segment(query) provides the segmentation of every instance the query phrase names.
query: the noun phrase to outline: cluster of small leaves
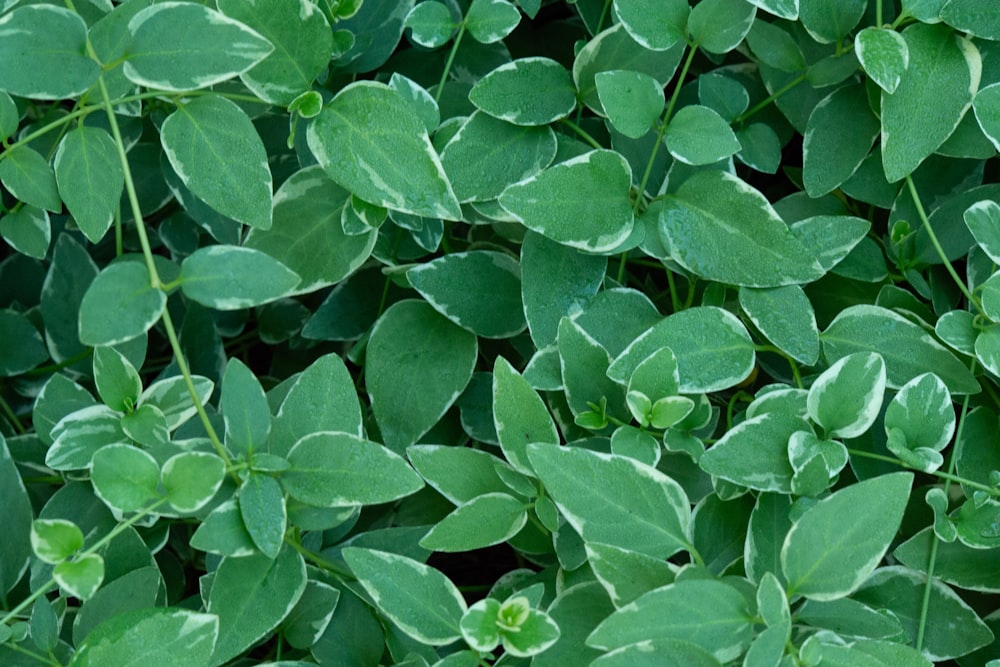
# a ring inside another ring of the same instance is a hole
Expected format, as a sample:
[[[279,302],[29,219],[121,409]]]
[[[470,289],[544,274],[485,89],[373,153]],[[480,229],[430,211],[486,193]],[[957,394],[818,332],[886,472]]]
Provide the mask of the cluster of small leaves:
[[[71,0],[0,0],[0,506],[0,665],[233,665],[566,666],[916,667],[954,660],[963,667],[1000,664],[1000,456],[1000,12],[987,0]]]

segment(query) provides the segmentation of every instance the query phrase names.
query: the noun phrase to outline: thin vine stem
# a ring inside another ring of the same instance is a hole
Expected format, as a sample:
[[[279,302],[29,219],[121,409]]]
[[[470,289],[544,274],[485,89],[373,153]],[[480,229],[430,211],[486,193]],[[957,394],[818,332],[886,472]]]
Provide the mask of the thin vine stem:
[[[464,20],[460,25],[447,59],[439,82],[434,97],[436,103],[439,103],[446,82],[451,70],[455,58],[466,29]]]
[[[3,397],[0,393],[0,409],[7,417],[19,434],[23,434],[27,432],[27,429],[19,419],[7,401]]]
[[[766,98],[738,116],[734,119],[733,124],[738,124],[743,122],[748,118],[754,115],[768,106],[781,96],[788,92],[806,80],[806,74],[803,73],[770,95]]]

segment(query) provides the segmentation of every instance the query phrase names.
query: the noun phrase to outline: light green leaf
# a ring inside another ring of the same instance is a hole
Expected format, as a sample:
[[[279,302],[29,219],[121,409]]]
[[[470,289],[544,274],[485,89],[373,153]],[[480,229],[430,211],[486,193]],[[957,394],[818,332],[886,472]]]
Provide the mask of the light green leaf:
[[[624,70],[612,70],[596,73],[595,80],[599,99],[613,126],[624,135],[637,140],[652,129],[663,110],[664,104],[663,90],[659,82],[649,75],[639,72]]]
[[[969,547],[960,540],[946,542],[936,537],[933,526],[928,526],[896,548],[892,554],[902,564],[915,570],[925,572],[930,561],[930,553],[933,548],[936,552],[934,576],[943,582],[964,589],[995,594],[1000,592],[1000,587],[993,575],[1000,564],[1000,550],[993,548],[982,549]]]
[[[975,353],[978,360],[987,370],[994,374],[1000,374],[1000,326],[993,325],[981,330],[975,340]]]
[[[1000,20],[992,10],[992,6],[983,0],[948,0],[941,8],[940,17],[943,22],[959,31],[987,40],[1000,40]]]
[[[902,33],[909,51],[910,63],[894,94],[883,94],[881,114],[882,140],[882,155],[886,179],[892,184],[912,172],[952,134],[971,104],[979,85],[982,66],[979,52],[969,40],[958,37],[946,26],[915,23]],[[914,114],[912,109],[924,109],[924,113]]]
[[[260,552],[269,558],[276,558],[283,544],[283,540],[287,525],[287,511],[281,487],[276,479],[268,475],[251,471],[240,486],[238,493],[238,503],[240,514],[247,531]]]
[[[868,76],[887,93],[893,94],[909,64],[909,50],[905,40],[896,30],[868,27],[860,31],[856,37],[854,47],[858,59]]]
[[[179,375],[157,381],[144,390],[140,396],[138,402],[140,406],[148,404],[158,408],[166,417],[168,429],[172,431],[196,414],[197,410],[192,401],[185,379]],[[206,377],[195,375],[192,378],[196,394],[203,405],[207,402],[214,389],[214,383]]]
[[[127,57],[123,69],[124,75],[134,83],[149,88],[180,92],[211,86],[241,74],[260,62],[274,50],[273,45],[249,27],[214,10],[194,2],[166,2],[152,5],[140,11],[129,21],[128,28],[131,38],[126,49]]]
[[[982,87],[976,95],[974,102],[974,110],[979,126],[996,149],[1000,150],[1000,84],[996,83]]]
[[[493,651],[500,643],[500,632],[498,620],[501,609],[501,602],[495,598],[487,597],[477,602],[467,610],[460,620],[460,627],[463,638],[471,648],[477,651]]]
[[[142,389],[142,384],[138,372],[127,358],[112,347],[99,347],[94,350],[93,368],[95,384],[103,402],[114,410],[122,411],[135,406]]]
[[[428,0],[415,5],[405,19],[405,26],[411,30],[410,39],[418,45],[428,48],[436,48],[445,44],[450,40],[456,29],[456,23],[450,9],[442,3],[435,0]]]
[[[123,172],[113,139],[105,130],[82,125],[64,135],[54,158],[53,165],[60,196],[80,228],[92,243],[97,243],[109,228],[120,200],[124,182]]]
[[[868,221],[857,217],[841,215],[818,215],[797,221],[790,226],[791,231],[816,258],[825,271],[829,271],[848,256],[852,250],[864,241],[872,224]],[[881,261],[881,252],[873,242],[874,249],[878,251],[879,261]]]
[[[688,20],[687,29],[694,43],[702,49],[711,53],[720,54],[726,53],[734,49],[741,43],[753,24],[756,13],[756,6],[743,0],[702,0],[692,10]]]
[[[665,397],[672,397],[678,393],[680,385],[677,357],[669,347],[662,347],[651,354],[638,365],[628,378],[627,387],[629,392],[635,391],[644,393],[652,402]]]
[[[7,213],[0,218],[0,234],[6,242],[18,252],[36,259],[44,259],[47,254],[51,239],[51,226],[48,211],[29,205],[24,205],[15,211]]]
[[[628,418],[624,388],[607,377],[606,372],[611,360],[607,350],[574,320],[564,317],[559,326],[557,344],[560,360],[561,373],[567,404],[574,416],[578,418],[591,419],[582,415],[592,412],[594,405],[599,405],[600,419],[596,422],[591,422],[587,427],[597,431],[603,428],[604,413],[623,420]]]
[[[827,437],[840,438],[858,437],[870,428],[880,413],[886,384],[886,367],[881,355],[871,352],[858,352],[842,357],[816,379],[810,388],[807,400],[807,407],[810,418],[824,429]]]
[[[669,347],[677,359],[680,393],[694,394],[718,391],[737,385],[750,375],[754,367],[756,357],[753,343],[743,324],[729,312],[713,306],[701,306],[677,312],[662,320],[644,333],[613,361],[608,370],[608,377],[625,385],[640,364],[652,354],[665,347]]]
[[[414,493],[424,487],[424,482],[401,456],[381,445],[348,433],[321,432],[305,436],[292,447],[287,456],[290,467],[279,475],[283,486],[290,496],[307,504],[319,507],[337,507],[385,503]]]
[[[548,58],[533,57],[514,60],[494,69],[476,83],[468,94],[469,100],[479,109],[493,117],[516,125],[535,126],[546,125],[570,114],[576,106],[576,92],[570,75],[561,64]]]
[[[589,565],[617,608],[622,608],[644,593],[671,583],[674,579],[674,573],[670,563],[638,552],[600,543],[587,543],[585,546]]]
[[[103,405],[96,405],[80,409],[62,418],[50,432],[54,441],[47,451],[45,457],[45,464],[55,470],[76,470],[89,468],[94,453],[104,446],[116,443],[128,444],[128,438],[120,426],[121,418],[120,414]]]
[[[942,315],[935,324],[935,335],[952,348],[966,355],[975,356],[974,344],[979,332],[974,325],[974,315],[968,311],[954,310]]]
[[[274,629],[293,609],[304,591],[308,580],[304,561],[297,552],[286,546],[275,559],[259,554],[238,558],[224,557],[216,570],[206,605],[206,611],[219,617],[219,637],[210,664],[220,665],[240,654]]]
[[[520,268],[518,262],[505,253],[489,251],[472,251],[451,254],[417,266],[407,272],[407,280],[437,311],[459,326],[485,338],[508,338],[522,332],[526,326],[521,298]],[[485,294],[491,295],[487,301],[482,298]]]
[[[869,106],[867,93],[864,86],[859,84],[846,86],[836,89],[817,104],[810,115],[803,138],[803,184],[810,197],[819,197],[837,188],[854,174],[868,155],[880,130],[878,119]]]
[[[380,612],[393,621],[403,632],[424,644],[443,646],[461,638],[460,621],[468,608],[458,589],[445,575],[435,569],[401,555],[368,549],[348,547],[341,553],[358,580],[375,602]]]
[[[487,452],[466,447],[458,447],[443,445],[417,445],[407,448],[407,454],[413,466],[427,481],[436,490],[454,505],[461,505],[487,493],[506,492],[510,490],[500,479],[496,470],[503,466],[502,460]]]
[[[892,311],[873,305],[862,304],[844,308],[820,336],[825,358],[831,363],[852,353],[862,351],[879,353],[885,361],[888,388],[898,389],[931,367],[953,394],[977,393],[979,385],[967,367],[922,328]]]
[[[710,170],[697,173],[685,182],[674,194],[669,196],[659,216],[659,229],[674,259],[697,275],[712,280],[749,287],[772,287],[810,282],[822,276],[824,271],[810,250],[794,236],[764,196],[739,178],[720,171]]]
[[[507,631],[501,633],[501,642],[506,653],[519,658],[528,658],[544,652],[552,646],[561,636],[560,628],[548,614],[538,609],[527,608],[517,624]],[[518,601],[518,597],[507,600],[501,608],[501,618],[505,607],[512,602]],[[522,596],[520,600],[526,605],[528,600]]]
[[[845,37],[859,22],[867,5],[867,0],[799,0],[799,18],[803,26],[815,40],[821,43],[830,43],[838,41]]]
[[[0,377],[8,377],[21,374],[30,370],[47,359],[48,355],[43,340],[35,326],[26,314],[3,308],[0,312],[0,339],[3,343],[0,347]]]
[[[1000,321],[1000,273],[994,273],[979,286],[981,293],[981,301],[984,313],[991,321],[995,322]]]
[[[87,26],[80,16],[64,7],[43,4],[19,7],[0,17],[0,31],[3,35],[0,45],[0,89],[13,95],[37,99],[54,100],[76,97],[90,88],[100,75],[100,68],[97,62],[88,57],[86,52]],[[5,9],[11,5],[6,2]]]
[[[263,304],[288,295],[300,283],[300,277],[290,269],[263,252],[249,248],[223,245],[202,247],[182,261],[180,278],[182,290],[187,297],[206,306],[220,310],[238,310]]]
[[[272,203],[271,192],[272,182],[267,153],[261,139],[246,113],[234,103],[218,95],[204,95],[182,104],[162,123],[160,138],[165,154],[178,177],[195,196],[224,216],[256,228],[267,229],[272,225],[271,215]],[[151,10],[163,5],[154,5]]]
[[[123,416],[121,420],[121,427],[123,432],[138,445],[149,447],[155,447],[167,443],[169,439],[169,430],[167,426],[165,415],[157,408],[151,405],[144,405],[138,407],[132,412]]]
[[[473,0],[467,12],[464,20],[466,29],[471,37],[482,44],[492,44],[505,38],[515,29],[520,21],[520,12],[516,6],[506,0]]]
[[[94,595],[104,579],[105,571],[105,564],[103,558],[97,554],[90,554],[74,560],[61,562],[53,570],[52,576],[64,593],[85,601]]]
[[[996,264],[1000,264],[1000,204],[991,200],[982,200],[970,206],[963,214],[964,221],[979,246]],[[997,90],[1000,94],[1000,85]]]
[[[780,18],[791,20],[796,20],[798,16],[800,0],[747,0],[752,4]]]
[[[293,293],[308,293],[341,281],[361,266],[369,257],[377,239],[377,233],[372,230],[353,236],[345,234],[340,223],[342,212],[351,195],[327,177],[320,167],[314,165],[293,174],[285,181],[274,196],[272,227],[268,230],[252,229],[246,239],[244,247],[265,252],[298,274],[302,280]]]
[[[57,564],[66,560],[83,547],[84,541],[83,533],[78,526],[70,521],[62,519],[38,519],[31,523],[30,536],[31,549],[39,559],[46,563]]]
[[[16,197],[27,204],[56,213],[61,211],[62,205],[54,172],[44,157],[28,145],[20,145],[14,149],[5,151],[4,160],[0,161],[0,182]]]
[[[955,414],[950,395],[944,383],[934,373],[925,373],[916,377],[903,386],[887,407],[884,420],[887,433],[893,429],[899,429],[905,438],[906,448],[911,449],[926,448],[940,452],[950,442],[955,430],[956,422]]]
[[[758,289],[743,287],[739,288],[738,297],[741,307],[753,323],[772,343],[798,361],[808,366],[816,365],[820,350],[819,335],[813,306],[799,285],[789,285],[781,287],[765,289]]]
[[[697,165],[705,165],[714,163],[738,152],[742,147],[726,121],[715,111],[707,107],[699,105],[690,105],[682,108],[671,118],[665,136],[668,151],[678,160],[686,164]]]
[[[110,618],[93,629],[78,646],[70,663],[71,667],[83,667],[101,665],[175,664],[196,665],[208,664],[219,634],[219,619],[214,615],[178,608],[156,607],[120,613]]]
[[[614,0],[613,9],[616,16],[634,40],[645,48],[656,51],[669,49],[686,36],[686,26],[690,8],[686,0]]]
[[[225,425],[225,443],[230,450],[245,455],[266,447],[271,427],[271,414],[264,391],[253,372],[237,359],[233,358],[228,361],[222,383],[222,394],[220,403]]]
[[[333,44],[332,31],[323,12],[309,0],[272,0],[260,3],[249,0],[223,0],[217,3],[219,11],[255,31],[274,46],[274,50],[261,61],[240,75],[241,79],[254,94],[272,104],[287,106],[298,96],[311,88],[313,82],[329,63]]]
[[[373,413],[386,443],[397,452],[414,443],[435,424],[459,396],[472,376],[477,356],[478,346],[476,337],[440,315],[428,304],[422,301],[409,300],[395,303],[382,315],[371,333],[366,354],[366,380]]]
[[[523,502],[506,493],[489,493],[477,497],[461,505],[436,524],[419,542],[421,547],[437,552],[461,552],[483,548],[507,541],[519,532],[527,521],[527,511]]]
[[[159,319],[166,305],[166,296],[164,292],[151,286],[149,274],[145,265],[139,262],[123,261],[107,266],[91,283],[83,297],[80,305],[78,330],[80,342],[89,346],[110,346],[130,340],[148,331]]]
[[[753,620],[746,600],[737,589],[724,582],[710,579],[694,579],[678,582],[650,591],[605,619],[586,640],[588,645],[607,650],[617,649],[640,642],[660,640],[680,640],[693,643],[708,651],[719,661],[730,662],[742,654],[749,645],[753,634]]]
[[[585,541],[607,544],[661,558],[691,548],[689,534],[691,515],[690,503],[682,487],[672,479],[658,470],[627,457],[611,455],[578,448],[536,443],[526,448],[532,466],[566,519]]]
[[[758,415],[744,421],[732,428],[700,457],[698,464],[705,472],[735,484],[762,491],[791,493],[791,480],[794,472],[789,462],[787,444],[793,433],[807,428],[806,423],[796,415],[777,411]]]
[[[212,499],[223,482],[226,471],[224,462],[217,456],[204,452],[182,452],[171,457],[164,464],[162,470],[162,483],[166,497],[175,511],[182,513],[191,513],[197,511]]]
[[[426,217],[459,220],[462,216],[458,202],[421,119],[406,100],[386,85],[370,81],[359,81],[344,87],[310,124],[307,131],[308,146],[330,178],[363,200],[394,210]]]
[[[788,595],[796,594],[818,600],[831,600],[848,596],[866,581],[881,561],[897,531],[907,504],[913,479],[912,473],[892,473],[853,484],[836,492],[813,505],[794,523],[785,540],[781,553],[782,569],[788,581]],[[863,506],[864,513],[856,512]]]
[[[554,423],[543,401],[522,376],[502,357],[498,356],[495,362],[493,377],[493,418],[500,445],[507,459],[515,469],[528,474],[533,473],[526,454],[526,445],[537,442],[559,444],[559,436]]]
[[[121,512],[131,512],[140,510],[158,495],[157,487],[160,479],[160,469],[155,459],[148,453],[131,445],[111,444],[99,450],[94,454],[91,466],[91,480],[98,497],[110,507]]]
[[[628,162],[618,153],[607,150],[594,150],[551,167],[528,179],[505,189],[499,200],[502,207],[513,215],[528,228],[564,245],[596,253],[613,250],[628,238],[632,231],[634,220],[629,194],[632,176]]]

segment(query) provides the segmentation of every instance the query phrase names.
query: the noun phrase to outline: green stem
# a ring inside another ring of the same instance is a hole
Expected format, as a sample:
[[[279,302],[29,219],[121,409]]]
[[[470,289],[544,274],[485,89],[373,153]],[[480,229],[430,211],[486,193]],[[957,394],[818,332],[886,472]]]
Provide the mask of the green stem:
[[[7,401],[3,397],[0,393],[0,408],[10,421],[19,434],[23,434],[27,432],[27,430],[17,416]]]
[[[803,73],[760,102],[738,116],[734,119],[733,124],[739,124],[771,104],[782,95],[788,92],[806,80],[806,74]]]
[[[439,103],[443,90],[451,69],[466,28],[464,20],[460,25],[458,32],[453,43],[452,48],[447,58],[434,98],[436,103]]]
[[[875,23],[876,27],[882,28],[883,23],[883,5],[882,0],[876,0],[876,18]]]
[[[321,569],[331,573],[342,579],[352,581],[357,578],[349,571],[315,553],[304,547],[294,539],[286,536],[285,543],[301,554],[306,559]]]
[[[668,267],[666,271],[671,300],[671,303],[674,313],[682,311],[682,305],[679,296],[677,292],[675,280],[673,272]]]
[[[563,118],[558,121],[567,126],[577,134],[587,143],[595,149],[600,149],[605,148],[599,142],[577,124],[567,118]]]

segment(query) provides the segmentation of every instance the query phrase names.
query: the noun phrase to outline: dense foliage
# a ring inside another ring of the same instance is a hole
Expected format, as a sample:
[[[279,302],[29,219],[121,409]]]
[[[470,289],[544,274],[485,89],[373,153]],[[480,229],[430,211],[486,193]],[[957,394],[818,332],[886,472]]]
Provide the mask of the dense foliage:
[[[964,667],[1000,664],[1000,321],[1000,14],[989,0],[224,0],[210,2],[0,0],[0,507],[0,665],[407,665],[913,667],[954,660]]]

